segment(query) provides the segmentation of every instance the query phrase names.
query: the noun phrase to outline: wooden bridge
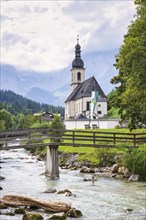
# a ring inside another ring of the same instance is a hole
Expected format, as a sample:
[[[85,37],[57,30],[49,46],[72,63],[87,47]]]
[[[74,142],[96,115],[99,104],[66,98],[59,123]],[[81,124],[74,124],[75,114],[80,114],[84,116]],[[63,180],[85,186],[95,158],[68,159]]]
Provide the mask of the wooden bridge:
[[[27,130],[0,132],[0,147],[2,150],[6,150],[20,148],[35,148],[43,146],[47,146],[46,164],[46,168],[45,173],[52,178],[59,177],[58,154],[58,147],[61,146],[87,147],[102,148],[111,148],[116,147],[120,145],[131,148],[136,147],[143,143],[146,143],[146,133],[131,133],[103,132],[96,130],[90,131],[92,130],[70,130],[48,129],[27,129]]]

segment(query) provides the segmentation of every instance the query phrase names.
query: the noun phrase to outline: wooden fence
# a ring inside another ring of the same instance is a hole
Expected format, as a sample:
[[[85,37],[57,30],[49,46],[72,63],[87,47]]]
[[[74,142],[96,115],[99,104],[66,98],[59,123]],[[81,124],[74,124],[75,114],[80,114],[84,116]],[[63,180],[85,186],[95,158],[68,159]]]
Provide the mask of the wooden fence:
[[[104,132],[93,130],[95,131],[87,130],[65,130],[65,131],[57,129],[28,129],[26,130],[16,131],[0,132],[0,141],[1,149],[22,148],[26,148],[52,145],[52,146],[56,145],[63,146],[86,147],[93,147],[97,148],[104,147],[115,147],[121,145],[127,147],[137,147],[141,144],[146,143],[146,133],[136,133],[108,132]]]

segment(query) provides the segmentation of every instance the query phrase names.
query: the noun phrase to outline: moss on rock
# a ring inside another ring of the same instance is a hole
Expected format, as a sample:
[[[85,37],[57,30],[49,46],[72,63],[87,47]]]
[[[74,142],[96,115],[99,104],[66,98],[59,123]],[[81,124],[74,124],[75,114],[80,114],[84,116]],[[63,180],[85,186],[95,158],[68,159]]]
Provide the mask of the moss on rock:
[[[27,212],[27,213],[24,214],[22,220],[43,220],[43,218],[40,214]]]

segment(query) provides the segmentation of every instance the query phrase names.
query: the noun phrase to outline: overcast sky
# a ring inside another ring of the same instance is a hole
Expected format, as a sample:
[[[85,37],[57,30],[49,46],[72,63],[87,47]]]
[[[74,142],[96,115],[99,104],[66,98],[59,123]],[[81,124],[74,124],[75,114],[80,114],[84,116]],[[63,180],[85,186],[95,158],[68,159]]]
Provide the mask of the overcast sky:
[[[135,13],[134,1],[122,0],[117,0],[113,1],[109,0],[93,1],[81,0],[76,0],[72,1],[68,0],[60,0],[52,1],[48,0],[44,1],[34,0],[1,0],[1,63],[14,65],[15,67],[27,70],[44,71],[46,72],[63,68],[67,66],[72,62],[74,54],[74,48],[78,34],[80,39],[80,44],[82,48],[82,53],[107,51],[119,48],[123,40],[123,35],[127,33],[127,28]]]

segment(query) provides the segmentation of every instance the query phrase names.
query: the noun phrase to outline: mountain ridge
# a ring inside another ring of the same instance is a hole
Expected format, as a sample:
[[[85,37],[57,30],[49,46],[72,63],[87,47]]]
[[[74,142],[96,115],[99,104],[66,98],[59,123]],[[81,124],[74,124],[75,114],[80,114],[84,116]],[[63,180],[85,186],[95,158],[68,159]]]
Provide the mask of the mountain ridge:
[[[27,70],[20,70],[9,64],[1,64],[1,89],[11,90],[19,94],[34,100],[41,103],[45,101],[47,104],[51,104],[64,106],[64,102],[70,93],[70,87],[69,89],[70,79],[70,75],[71,64],[66,67],[66,68],[56,71],[45,72],[45,73]],[[115,59],[115,55],[117,52],[117,50],[113,50],[113,51],[83,54],[82,59],[84,60],[86,71],[85,73],[86,79],[94,75],[106,95],[114,88],[114,86],[110,84],[110,81],[113,76],[116,75],[117,71],[113,66]],[[33,91],[35,87],[35,92]]]

